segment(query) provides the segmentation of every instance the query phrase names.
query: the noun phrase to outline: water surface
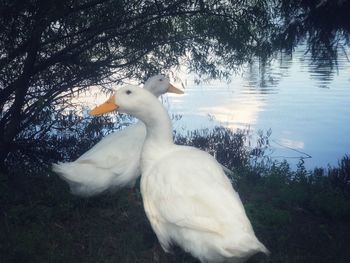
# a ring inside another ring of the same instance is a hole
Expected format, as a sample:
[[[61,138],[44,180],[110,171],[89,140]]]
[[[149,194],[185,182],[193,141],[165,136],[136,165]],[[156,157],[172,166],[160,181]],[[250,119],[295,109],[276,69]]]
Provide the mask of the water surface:
[[[182,78],[186,87],[186,94],[182,96],[169,96],[168,105],[171,113],[183,115],[180,121],[175,121],[174,126],[177,130],[184,132],[196,129],[209,128],[219,124],[234,130],[250,128],[254,134],[259,130],[272,130],[271,141],[272,152],[271,157],[278,160],[286,159],[294,164],[301,158],[312,156],[304,161],[307,168],[318,166],[336,165],[339,159],[345,154],[350,154],[350,63],[345,53],[340,52],[337,66],[332,68],[326,63],[313,63],[304,46],[300,46],[290,55],[280,53],[270,63],[269,67],[264,67],[257,61],[247,66],[239,73],[233,77],[230,83],[223,81],[213,81],[196,84],[194,75],[183,73]],[[350,54],[349,50],[342,50]]]

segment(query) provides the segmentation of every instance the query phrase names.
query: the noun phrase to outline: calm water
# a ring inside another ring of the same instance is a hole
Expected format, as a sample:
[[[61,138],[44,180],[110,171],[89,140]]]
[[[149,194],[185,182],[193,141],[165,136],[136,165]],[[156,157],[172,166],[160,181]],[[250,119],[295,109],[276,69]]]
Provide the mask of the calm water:
[[[350,154],[350,63],[342,51],[338,61],[338,66],[333,70],[326,66],[320,67],[313,65],[310,56],[305,54],[305,48],[301,46],[295,50],[292,56],[281,53],[271,63],[269,67],[264,69],[256,62],[249,66],[233,77],[230,83],[214,81],[196,84],[194,75],[184,73],[180,76],[186,87],[185,96],[170,96],[167,102],[170,112],[182,115],[182,119],[173,123],[176,129],[183,132],[190,130],[212,127],[216,125],[222,125],[234,130],[240,128],[250,128],[255,135],[258,130],[272,130],[271,141],[272,150],[271,157],[279,160],[286,159],[294,164],[298,162],[299,158],[310,156],[305,162],[306,167],[311,169],[316,166],[336,165],[339,159],[345,154]],[[348,49],[346,54],[350,54]]]

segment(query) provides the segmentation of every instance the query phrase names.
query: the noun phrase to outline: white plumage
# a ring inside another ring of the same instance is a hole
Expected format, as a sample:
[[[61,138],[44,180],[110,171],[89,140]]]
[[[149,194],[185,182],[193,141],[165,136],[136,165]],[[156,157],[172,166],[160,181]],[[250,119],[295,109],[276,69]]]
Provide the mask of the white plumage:
[[[92,196],[103,192],[107,190],[112,190],[127,186],[134,186],[136,180],[140,174],[140,156],[142,147],[146,134],[145,126],[141,121],[122,130],[110,134],[104,138],[92,148],[73,162],[53,164],[53,170],[59,174],[61,178],[67,181],[73,194],[83,196]],[[143,88],[148,90],[157,97],[167,92],[182,93],[171,85],[169,79],[162,75],[157,75],[148,79]]]
[[[120,111],[129,113],[145,123],[147,133],[141,156],[141,191],[145,212],[156,234],[161,245],[165,251],[169,251],[171,244],[175,243],[198,259],[202,262],[242,262],[252,255],[258,252],[269,253],[264,245],[257,239],[238,195],[233,188],[229,180],[224,173],[222,167],[212,156],[205,152],[193,147],[175,145],[173,141],[171,124],[169,116],[159,101],[147,91],[130,86],[117,91],[114,100]]]

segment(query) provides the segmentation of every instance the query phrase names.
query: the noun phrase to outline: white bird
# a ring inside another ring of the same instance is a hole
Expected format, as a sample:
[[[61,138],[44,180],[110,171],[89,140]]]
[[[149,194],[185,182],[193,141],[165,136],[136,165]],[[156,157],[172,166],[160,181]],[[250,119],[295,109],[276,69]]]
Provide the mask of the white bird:
[[[168,252],[173,242],[203,262],[242,262],[252,255],[258,252],[269,253],[267,249],[256,237],[238,194],[233,188],[231,182],[226,176],[220,164],[210,154],[193,147],[175,145],[173,142],[171,121],[166,111],[160,102],[148,91],[130,86],[119,89],[108,103],[112,103],[118,110],[132,115],[145,123],[147,135],[141,152],[141,191],[145,212],[158,239],[163,249]],[[107,111],[98,107],[91,111],[91,115],[100,114]]]
[[[73,194],[83,196],[91,196],[99,194],[108,190],[114,190],[126,186],[133,187],[138,176],[140,176],[140,158],[141,150],[146,134],[145,126],[142,122],[138,122],[128,127],[123,130],[112,133],[104,138],[92,148],[73,162],[53,164],[53,169],[63,179],[68,183]],[[157,97],[167,92],[177,93],[181,94],[184,92],[171,84],[168,78],[162,75],[154,75],[145,83],[144,88],[148,90]]]

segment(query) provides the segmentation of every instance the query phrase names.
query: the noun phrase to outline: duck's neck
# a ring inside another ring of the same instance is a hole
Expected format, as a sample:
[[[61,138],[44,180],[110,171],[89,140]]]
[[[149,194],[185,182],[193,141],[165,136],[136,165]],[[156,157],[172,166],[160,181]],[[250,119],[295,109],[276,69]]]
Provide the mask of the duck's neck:
[[[147,115],[147,117],[141,119],[144,123],[146,127],[146,136],[143,147],[142,152],[142,161],[144,166],[147,166],[157,159],[162,157],[167,149],[173,145],[173,138],[171,121],[169,116],[167,112],[162,105],[157,103],[151,110]]]
[[[159,103],[160,104],[155,104],[152,110],[145,119],[141,120],[145,123],[147,133],[145,143],[148,142],[156,143],[158,145],[162,145],[173,144],[172,126],[170,118],[167,112],[163,106]],[[155,112],[157,114],[151,114]]]

